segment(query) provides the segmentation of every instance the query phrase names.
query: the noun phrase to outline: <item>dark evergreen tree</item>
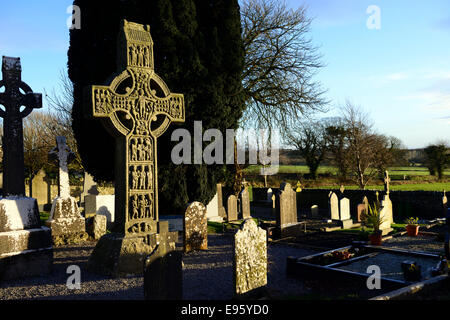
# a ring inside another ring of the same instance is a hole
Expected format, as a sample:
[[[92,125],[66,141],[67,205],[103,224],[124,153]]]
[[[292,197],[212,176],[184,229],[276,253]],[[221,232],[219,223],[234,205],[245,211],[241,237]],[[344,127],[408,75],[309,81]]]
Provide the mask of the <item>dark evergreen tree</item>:
[[[188,129],[193,137],[194,121],[202,121],[203,129],[216,128],[225,133],[225,129],[236,129],[244,108],[241,79],[244,59],[244,52],[241,37],[239,6],[236,0],[116,0],[101,1],[75,0],[74,4],[81,8],[81,30],[71,30],[69,54],[69,76],[74,85],[73,127],[83,165],[97,180],[114,181],[114,140],[106,131],[99,120],[86,120],[83,104],[83,89],[88,85],[104,83],[116,71],[116,56],[117,38],[121,19],[150,25],[154,45],[155,71],[166,83],[173,92],[185,94],[186,122],[178,127],[172,124],[168,131],[158,139],[158,162],[159,204],[161,213],[180,212],[189,201],[200,201],[207,204],[215,194],[215,185],[226,171],[222,165],[174,165],[170,158],[172,148],[176,143],[170,141],[172,131],[180,127]]]

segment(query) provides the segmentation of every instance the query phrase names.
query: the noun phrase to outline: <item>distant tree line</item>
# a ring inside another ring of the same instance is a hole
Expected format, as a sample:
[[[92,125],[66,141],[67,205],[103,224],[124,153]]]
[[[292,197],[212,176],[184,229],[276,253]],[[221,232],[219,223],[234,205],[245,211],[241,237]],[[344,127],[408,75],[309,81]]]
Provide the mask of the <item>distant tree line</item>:
[[[290,128],[285,137],[285,143],[294,147],[299,151],[310,171],[310,178],[316,179],[319,166],[325,161],[337,167],[337,174],[339,181],[343,182],[350,178],[363,190],[371,180],[379,176],[383,176],[384,172],[392,165],[404,163],[406,151],[402,143],[398,138],[381,134],[374,130],[374,126],[368,115],[360,107],[348,102],[338,110],[340,110],[341,116],[336,118],[321,120],[308,120],[300,122]]]

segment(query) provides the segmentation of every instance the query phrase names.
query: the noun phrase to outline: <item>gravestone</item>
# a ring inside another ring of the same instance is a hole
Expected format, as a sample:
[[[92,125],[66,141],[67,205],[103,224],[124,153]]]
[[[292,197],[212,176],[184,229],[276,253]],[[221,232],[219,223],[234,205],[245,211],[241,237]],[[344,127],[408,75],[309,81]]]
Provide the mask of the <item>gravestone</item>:
[[[83,187],[83,191],[81,195],[81,204],[84,208],[85,206],[85,202],[86,202],[85,198],[88,196],[92,196],[99,195],[98,186],[93,177],[88,172],[84,172]],[[86,209],[85,211],[85,217],[89,217],[87,216],[86,215]]]
[[[189,204],[185,212],[184,221],[184,252],[187,253],[191,251],[200,250],[208,250],[207,240],[208,232],[207,227],[206,208],[202,203],[198,202],[194,202]]]
[[[42,107],[42,95],[33,93],[30,87],[21,80],[21,67],[20,58],[7,57],[3,56],[2,63],[2,70],[3,78],[0,82],[0,88],[5,87],[4,92],[0,92],[0,105],[3,105],[4,109],[0,108],[0,115],[3,119],[3,138],[2,142],[3,156],[3,196],[25,196],[24,157],[23,130],[23,118],[27,117],[34,109]],[[22,106],[25,108],[21,111]]]
[[[70,155],[73,154],[67,146],[65,137],[56,137],[57,146],[49,153],[50,157],[57,157],[59,164],[59,197],[55,198],[53,202],[50,214],[50,218],[46,221],[46,226],[52,229],[52,237],[54,245],[72,244],[76,244],[81,242],[87,240],[88,236],[86,232],[85,220],[80,214],[76,199],[70,196],[70,188],[68,170],[68,164],[70,161]]]
[[[270,188],[267,190],[267,201],[268,203],[272,203],[273,190]]]
[[[168,128],[172,122],[184,122],[185,116],[184,98],[182,94],[174,94],[169,91],[168,87],[154,71],[153,42],[150,32],[150,27],[122,20],[118,40],[117,73],[111,83],[104,86],[93,86],[86,88],[86,98],[91,103],[85,108],[90,111],[89,116],[101,120],[109,132],[114,133],[116,144],[115,173],[115,220],[113,232],[101,238],[89,259],[88,266],[92,271],[117,276],[129,274],[142,274],[144,260],[156,247],[159,234],[165,230],[160,227],[158,208],[157,149],[157,140]],[[125,94],[118,92],[121,85],[129,86]],[[129,121],[125,121],[120,117],[124,113]]]
[[[239,231],[235,234],[234,241],[233,278],[235,293],[236,297],[251,297],[258,296],[267,284],[267,252],[266,231],[258,227],[253,219],[247,219],[241,226]]]
[[[217,188],[218,206],[218,214],[222,219],[222,221],[227,217],[226,210],[223,204],[223,199],[222,184],[217,184]]]
[[[107,219],[107,223],[110,227],[114,223],[115,219],[115,195],[88,195],[84,197],[85,201],[85,216],[90,217],[96,215],[104,215]]]
[[[3,78],[0,82],[0,88],[5,87],[4,91],[0,93],[0,103],[3,107],[0,111],[0,115],[3,119],[3,172],[4,176],[3,185],[3,198],[0,198],[0,281],[31,276],[44,276],[51,272],[53,261],[53,253],[50,229],[41,226],[38,205],[36,199],[25,197],[24,170],[23,128],[22,119],[30,114],[34,108],[42,108],[42,94],[34,94],[29,86],[22,82],[20,58],[2,57],[2,70]],[[20,110],[23,105],[24,109]]]
[[[107,228],[107,220],[106,216],[102,215],[93,215],[95,216],[86,219],[86,230],[87,232],[93,239],[98,240],[104,235],[106,234]]]
[[[0,199],[0,281],[33,276],[44,276],[50,273],[53,265],[53,253],[51,233],[50,229],[41,225],[36,199],[20,197],[9,197]]]
[[[445,190],[444,189],[442,201],[443,206],[444,216],[446,215],[448,208],[448,201],[447,199]]]
[[[340,222],[343,228],[344,229],[348,229],[352,227],[353,226],[353,222],[351,218],[350,209],[350,200],[347,198],[341,198],[339,201],[339,208]]]
[[[246,219],[251,217],[250,208],[250,198],[249,193],[247,187],[244,187],[240,193],[239,196],[239,202],[240,214],[242,219]]]
[[[183,290],[183,282],[182,261],[183,253],[179,250],[175,250],[175,243],[176,239],[172,238],[173,233],[169,233],[168,229],[159,234],[159,243],[151,254],[146,257],[144,264],[144,298],[147,300],[182,300]]]
[[[319,212],[319,207],[317,205],[313,205],[311,208],[311,217],[314,219],[316,219],[320,217]]]
[[[393,230],[391,226],[394,222],[393,215],[393,207],[392,202],[389,197],[389,194],[386,194],[383,198],[382,202],[381,203],[380,214],[383,220],[384,220],[380,227],[380,231],[381,230],[383,235],[387,235],[388,234]]]
[[[329,215],[332,221],[333,220],[340,220],[339,207],[339,202],[338,198],[336,194],[332,192],[330,192],[329,197]]]
[[[275,238],[284,238],[294,236],[301,232],[305,225],[298,223],[296,196],[297,193],[293,189],[289,183],[283,183],[280,187],[279,191],[276,196],[276,227],[273,234]]]
[[[238,220],[237,203],[237,199],[235,195],[231,195],[228,199],[227,204],[228,221],[234,221]]]
[[[46,206],[51,203],[51,185],[49,180],[44,170],[40,169],[36,175],[32,178],[31,187],[31,192],[30,196],[36,199],[39,207],[39,211],[44,211]]]
[[[206,207],[207,213],[207,220],[209,221],[222,223],[224,219],[221,215],[220,217],[219,208],[219,195],[217,191],[213,198],[210,202]]]
[[[359,204],[357,207],[357,221],[360,222],[361,222],[366,213],[366,208],[365,204]]]

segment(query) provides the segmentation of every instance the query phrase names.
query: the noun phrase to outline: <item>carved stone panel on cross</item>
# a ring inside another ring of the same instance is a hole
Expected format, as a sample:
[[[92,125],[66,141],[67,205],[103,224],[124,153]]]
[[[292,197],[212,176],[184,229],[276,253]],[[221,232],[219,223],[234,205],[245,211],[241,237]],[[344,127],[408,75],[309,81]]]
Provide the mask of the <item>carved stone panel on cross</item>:
[[[115,231],[128,235],[155,233],[156,223],[159,219],[158,210],[157,163],[156,157],[157,151],[157,138],[163,134],[172,122],[184,122],[185,117],[184,98],[182,94],[172,94],[162,79],[154,72],[153,51],[153,42],[151,38],[149,26],[145,26],[124,20],[119,38],[118,69],[116,76],[109,85],[88,87],[86,96],[89,97],[89,114],[95,118],[101,118],[106,127],[116,138],[116,163],[115,168],[116,216]]]

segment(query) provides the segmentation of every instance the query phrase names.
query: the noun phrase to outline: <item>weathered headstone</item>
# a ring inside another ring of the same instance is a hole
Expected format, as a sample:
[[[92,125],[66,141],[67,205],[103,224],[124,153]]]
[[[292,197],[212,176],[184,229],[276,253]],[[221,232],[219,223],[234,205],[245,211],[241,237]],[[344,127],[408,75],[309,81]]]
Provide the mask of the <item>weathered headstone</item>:
[[[50,214],[50,218],[46,222],[46,224],[52,231],[53,244],[57,245],[77,243],[87,240],[88,236],[85,230],[85,220],[80,214],[76,199],[70,196],[70,188],[68,170],[69,159],[71,152],[66,143],[65,137],[56,137],[57,146],[50,152],[50,156],[52,157],[56,156],[59,162],[59,197],[55,198],[53,202]]]
[[[145,259],[144,268],[144,296],[146,300],[182,300],[183,285],[182,260],[183,254],[181,250],[175,250],[175,238],[170,238],[171,234],[168,231],[159,233],[159,243],[151,254]]]
[[[223,204],[223,199],[222,184],[217,184],[218,209],[218,214],[221,218],[222,216],[222,220],[226,218],[227,214],[226,215],[226,210]]]
[[[83,186],[83,190],[81,194],[81,205],[85,207],[85,201],[86,203],[85,197],[90,196],[100,195],[99,194],[98,186],[94,180],[94,178],[88,172],[84,172]],[[85,212],[85,217],[87,217],[86,214],[86,209]]]
[[[332,221],[333,220],[340,220],[339,209],[339,202],[338,198],[336,194],[332,192],[330,192],[329,199],[329,215]]]
[[[107,220],[106,216],[102,215],[93,215],[95,216],[86,219],[86,230],[89,235],[96,240],[100,239],[102,236],[106,234],[107,228]]]
[[[361,222],[363,218],[366,213],[366,208],[365,204],[359,204],[357,207],[357,221],[360,222]]]
[[[283,183],[280,187],[280,189],[276,196],[276,227],[274,231],[274,236],[277,238],[283,238],[297,235],[302,230],[304,226],[298,222],[297,207],[297,199],[296,197],[297,193],[293,189],[289,183]]]
[[[317,205],[313,205],[311,208],[311,217],[315,219],[318,218],[319,218],[320,214],[319,216],[319,207]]]
[[[198,250],[207,250],[208,246],[208,236],[206,210],[205,206],[199,202],[194,202],[189,204],[185,212],[184,221],[184,252],[189,253],[187,252]]]
[[[240,230],[235,234],[234,245],[234,257],[233,261],[234,271],[233,276],[235,292],[236,296],[243,297],[257,295],[262,291],[267,284],[267,252],[266,231],[260,228],[256,225],[255,221],[251,219],[247,219],[241,226]]]
[[[32,179],[30,196],[36,199],[40,210],[42,212],[47,204],[51,204],[51,185],[49,180],[44,170],[40,169],[36,175]]]
[[[3,139],[2,143],[3,155],[3,196],[25,196],[24,159],[23,128],[23,118],[27,117],[34,109],[42,107],[42,95],[33,93],[30,87],[21,80],[21,67],[20,58],[7,57],[3,56],[2,63],[2,70],[3,78],[0,82],[0,88],[5,87],[5,91],[0,93],[0,105],[4,105],[4,109],[0,109],[0,115],[3,119]],[[22,106],[26,107],[21,111]]]
[[[0,199],[0,280],[14,279],[32,276],[43,276],[51,272],[53,261],[53,254],[51,232],[49,228],[41,226],[36,199],[20,197],[8,197]]]
[[[157,140],[168,128],[172,122],[184,122],[185,116],[184,98],[182,94],[174,94],[169,91],[168,87],[154,71],[153,48],[153,41],[150,34],[150,27],[122,20],[118,41],[117,77],[107,86],[93,86],[86,89],[86,98],[91,101],[86,110],[91,110],[90,116],[101,119],[109,131],[115,133],[116,141],[116,151],[115,168],[115,220],[113,232],[102,237],[93,252],[88,263],[89,268],[95,272],[111,274],[115,276],[123,274],[142,274],[142,267],[144,260],[157,246],[157,236],[162,230],[159,225],[158,203],[157,154]],[[131,82],[125,95],[118,91],[120,86]],[[125,122],[118,116],[123,112],[130,121]]]
[[[239,196],[239,200],[240,214],[243,220],[251,217],[250,208],[250,196],[247,188],[245,186],[240,193]]]
[[[234,221],[238,220],[237,203],[237,199],[235,195],[231,195],[228,199],[227,204],[228,221]]]

